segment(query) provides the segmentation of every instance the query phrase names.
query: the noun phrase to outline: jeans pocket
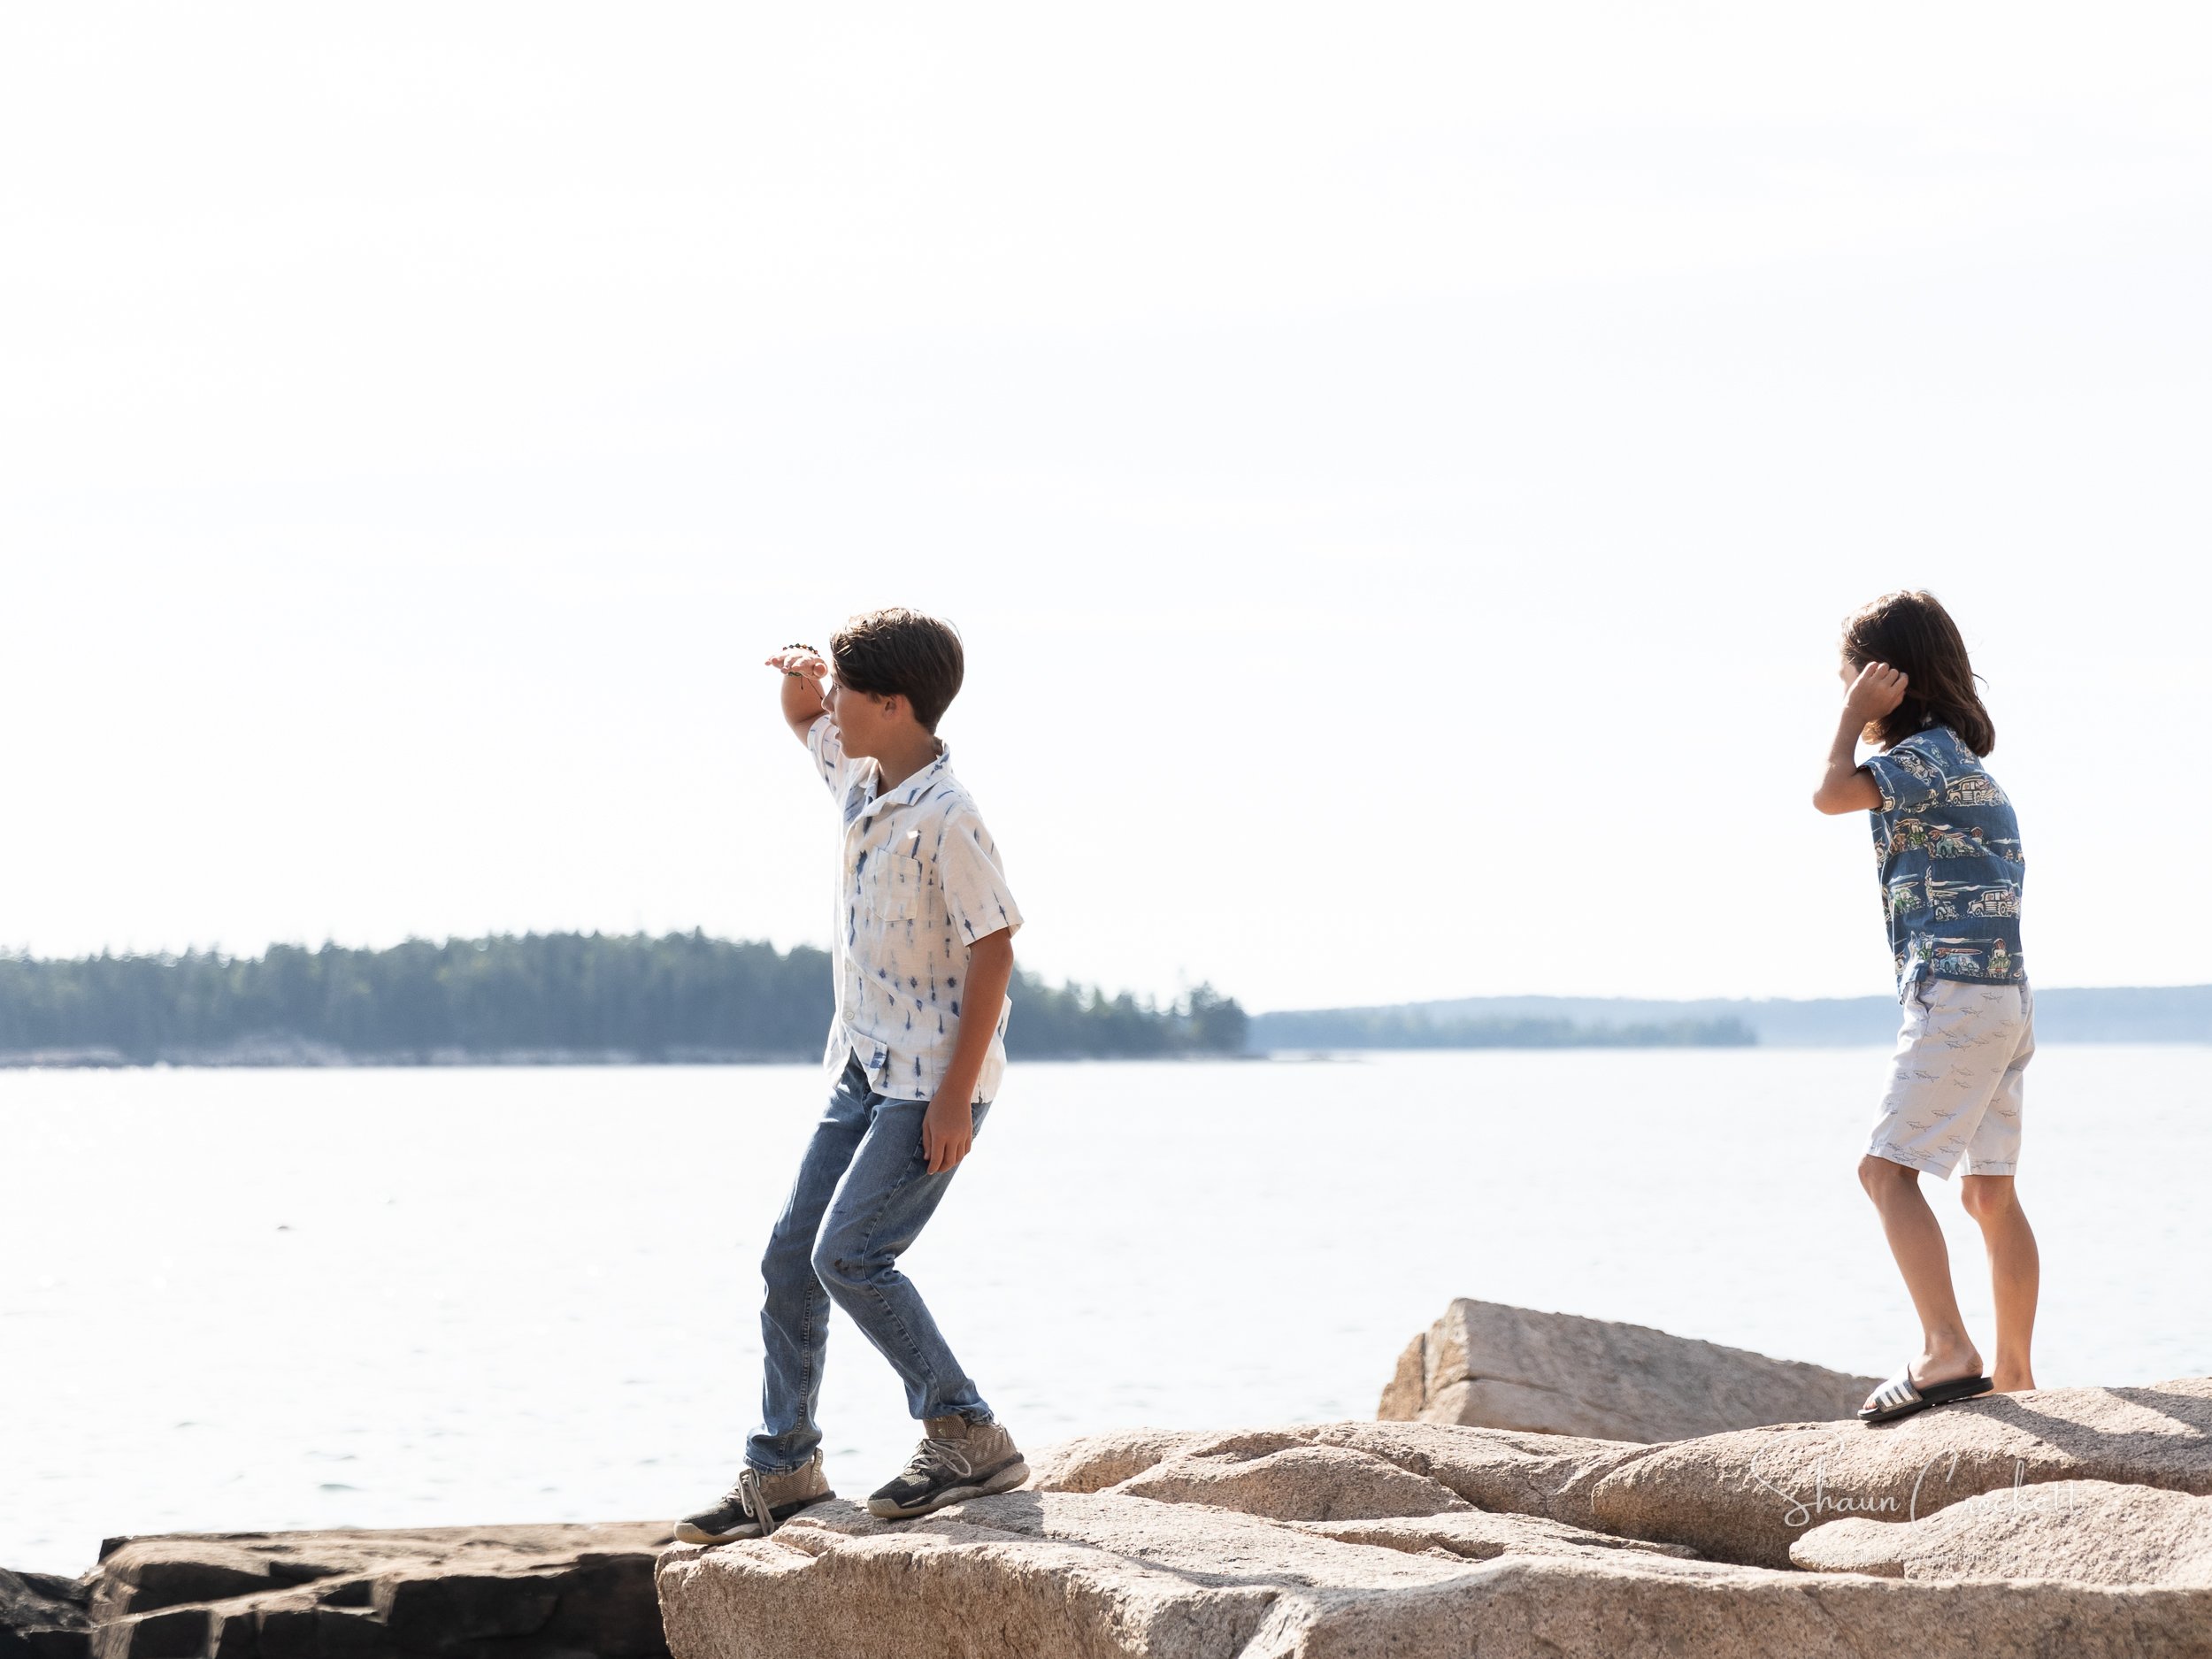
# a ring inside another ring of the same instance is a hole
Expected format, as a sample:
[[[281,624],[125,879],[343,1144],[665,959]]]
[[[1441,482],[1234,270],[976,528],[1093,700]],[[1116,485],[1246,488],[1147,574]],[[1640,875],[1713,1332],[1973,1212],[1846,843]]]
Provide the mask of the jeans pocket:
[[[926,1103],[918,1125],[911,1161],[914,1167],[919,1169],[926,1166],[927,1156],[920,1125],[926,1119],[928,1107]],[[980,1131],[990,1109],[989,1102],[977,1102],[972,1105],[971,1142],[979,1138]]]

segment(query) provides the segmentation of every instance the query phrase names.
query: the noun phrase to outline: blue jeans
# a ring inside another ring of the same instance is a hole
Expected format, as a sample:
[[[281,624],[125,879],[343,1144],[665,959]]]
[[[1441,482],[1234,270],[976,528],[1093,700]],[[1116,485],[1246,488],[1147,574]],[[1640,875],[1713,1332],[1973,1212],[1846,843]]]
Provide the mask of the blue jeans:
[[[805,1154],[762,1262],[765,1294],[760,1320],[765,1353],[762,1425],[748,1440],[746,1461],[765,1473],[794,1471],[809,1461],[823,1438],[816,1420],[832,1298],[900,1375],[915,1419],[953,1415],[989,1421],[991,1413],[945,1342],[914,1284],[896,1269],[897,1257],[916,1240],[941,1201],[955,1172],[931,1173],[920,1143],[927,1102],[889,1099],[872,1092],[857,1059],[851,1059],[839,1080]],[[979,1130],[989,1105],[972,1107],[972,1124]]]

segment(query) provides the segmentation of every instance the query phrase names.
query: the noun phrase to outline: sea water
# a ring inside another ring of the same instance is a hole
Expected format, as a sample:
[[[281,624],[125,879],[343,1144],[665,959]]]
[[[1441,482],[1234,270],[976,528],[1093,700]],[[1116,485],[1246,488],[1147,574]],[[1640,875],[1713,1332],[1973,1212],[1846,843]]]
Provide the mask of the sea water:
[[[811,1067],[0,1072],[0,1565],[77,1572],[113,1533],[673,1517],[726,1488],[758,1407],[757,1257],[825,1090]],[[1620,1320],[1863,1372],[1888,1372],[1915,1348],[1916,1326],[1853,1171],[1887,1067],[1872,1049],[1418,1053],[1303,1061],[1018,1065],[942,1211],[906,1260],[964,1363],[1022,1443],[1144,1424],[1199,1428],[1371,1416],[1400,1350],[1457,1294]],[[2044,1386],[2130,1383],[2212,1371],[2212,1210],[2200,1197],[2212,1151],[2212,1048],[2046,1046],[2031,1069],[2020,1187],[2045,1255],[2038,1372]],[[841,1315],[833,1326],[822,1413],[832,1483],[858,1495],[895,1474],[916,1438],[893,1375]],[[1950,1186],[1926,1182],[1949,1234],[1962,1302],[1987,1354],[1989,1302],[1979,1240]]]

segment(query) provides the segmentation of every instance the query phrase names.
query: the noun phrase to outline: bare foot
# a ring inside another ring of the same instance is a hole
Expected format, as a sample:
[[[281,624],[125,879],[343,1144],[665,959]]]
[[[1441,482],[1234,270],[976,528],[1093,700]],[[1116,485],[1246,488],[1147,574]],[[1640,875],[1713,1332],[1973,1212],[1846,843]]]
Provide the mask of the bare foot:
[[[1992,1375],[1995,1392],[2007,1394],[2033,1391],[2037,1386],[2031,1372],[2024,1369],[2016,1369],[2000,1366]]]
[[[1932,1384],[1981,1375],[1981,1360],[1978,1351],[1970,1344],[1955,1348],[1925,1349],[1910,1363],[1909,1375],[1915,1386],[1923,1389]],[[1870,1394],[1863,1409],[1875,1409],[1874,1396]]]

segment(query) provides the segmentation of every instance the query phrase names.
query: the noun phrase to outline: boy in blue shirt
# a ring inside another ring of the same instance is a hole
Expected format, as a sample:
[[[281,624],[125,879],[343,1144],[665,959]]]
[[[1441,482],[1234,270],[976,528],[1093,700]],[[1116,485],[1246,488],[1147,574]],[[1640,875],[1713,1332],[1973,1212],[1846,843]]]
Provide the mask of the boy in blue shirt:
[[[1923,1326],[1922,1351],[1870,1396],[1859,1417],[1878,1423],[1979,1394],[2032,1389],[2030,1348],[2040,1276],[2037,1243],[2015,1192],[2025,1067],[2034,1052],[2032,1003],[2019,935],[2024,860],[2013,806],[1982,764],[1995,741],[1958,628],[1931,594],[1903,591],[1874,602],[1847,620],[1841,652],[1846,700],[1814,806],[1826,813],[1870,812],[1884,907],[1904,1016],[1891,1083],[1860,1171]],[[1917,1184],[1923,1171],[1946,1179],[1963,1157],[1962,1203],[1984,1233],[1997,1313],[1995,1364],[1986,1376],[1956,1303],[1943,1234]],[[1862,763],[1855,757],[1862,738],[1877,750]]]

